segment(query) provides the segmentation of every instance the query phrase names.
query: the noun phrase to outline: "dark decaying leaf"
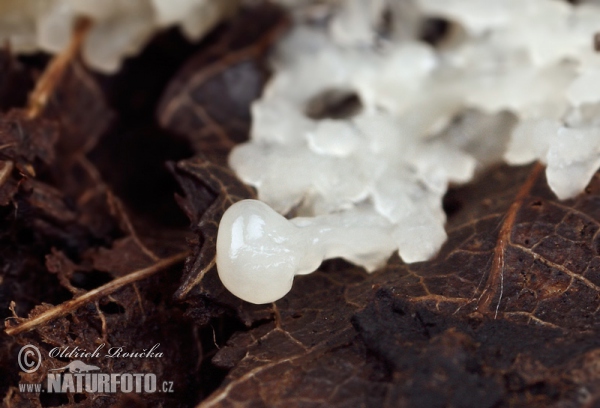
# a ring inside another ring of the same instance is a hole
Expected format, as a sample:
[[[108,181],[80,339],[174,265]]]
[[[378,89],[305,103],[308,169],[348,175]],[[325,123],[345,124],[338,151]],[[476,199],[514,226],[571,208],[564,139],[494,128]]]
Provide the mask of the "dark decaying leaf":
[[[70,157],[89,153],[96,145],[99,139],[107,130],[114,120],[115,114],[107,104],[102,91],[94,79],[76,59],[67,66],[61,78],[61,81],[50,98],[43,113],[44,117],[55,119],[61,126],[61,135],[58,145],[58,150],[64,160]]]
[[[91,202],[90,195],[83,193],[86,187],[97,188],[88,184],[81,189],[85,200],[80,202],[81,206],[75,204],[80,197],[62,192],[61,184],[45,176],[58,167],[69,169],[64,155],[56,149],[58,143],[66,136],[62,125],[77,109],[73,100],[70,106],[64,106],[59,115],[50,115],[40,112],[33,113],[28,107],[13,106],[0,116],[0,158],[3,164],[0,179],[0,240],[1,254],[0,305],[3,317],[8,317],[10,302],[16,301],[13,309],[22,314],[35,307],[36,303],[49,302],[59,303],[69,297],[69,292],[57,284],[56,278],[45,269],[45,256],[50,253],[52,246],[58,246],[72,254],[102,239],[109,243],[110,235],[101,235],[90,221],[100,219],[101,230],[114,232],[116,223],[107,210],[102,211],[97,206],[86,211],[81,208]],[[64,75],[57,75],[52,86],[65,92],[73,92],[76,88],[80,94],[88,87],[69,78],[70,88],[65,88]],[[96,92],[93,98],[97,107],[96,113],[103,111],[108,114],[96,116],[96,120],[104,121],[111,115],[100,93]],[[52,105],[61,102],[51,93],[48,103]],[[4,345],[12,344],[6,337],[0,335],[0,342]],[[14,377],[18,373],[12,370],[9,377]],[[5,361],[15,361],[12,355]],[[1,385],[8,388],[10,382]]]
[[[12,109],[5,113],[0,113],[0,163],[3,167],[0,171],[0,205],[8,205],[16,194],[18,185],[28,177],[35,175],[34,164],[43,164],[47,165],[55,161],[54,147],[58,139],[58,128],[55,123],[44,118],[30,117],[24,109]]]
[[[21,109],[16,109],[3,114],[0,124],[0,157],[4,160],[12,160],[23,167],[36,161],[40,161],[46,164],[52,163],[55,158],[54,146],[58,139],[58,130],[56,124],[45,118],[29,117],[26,111]]]
[[[0,193],[10,187],[10,193],[0,194],[0,204],[7,205],[16,193],[15,184],[21,185],[22,194],[16,198],[17,208],[27,214],[28,222],[42,225],[46,232],[62,240],[82,241],[82,228],[97,238],[113,233],[116,227],[110,206],[111,196],[94,166],[87,160],[86,155],[113,120],[114,114],[107,105],[101,92],[90,74],[86,72],[76,59],[53,77],[57,82],[52,85],[53,89],[40,112],[25,108],[13,109],[0,116],[0,158],[5,163],[14,163],[14,169],[0,185]],[[31,180],[41,175],[44,180]],[[67,202],[77,202],[77,208]]]
[[[17,60],[15,56],[11,53],[9,49],[0,49],[0,112],[16,106],[24,106],[27,100],[27,96],[33,85],[33,73]]]
[[[95,78],[78,61],[75,55],[62,54],[51,62],[44,73],[44,93],[30,98],[34,102],[30,107],[12,109],[0,115],[0,206],[0,257],[0,301],[6,329],[0,336],[0,372],[3,403],[10,407],[73,406],[89,407],[130,406],[185,406],[184,401],[197,401],[205,393],[198,376],[188,375],[198,370],[202,359],[198,330],[171,299],[180,279],[180,261],[187,255],[186,239],[190,232],[168,228],[157,230],[137,219],[135,227],[125,205],[114,193],[88,155],[111,126],[115,116]],[[46,356],[52,347],[78,347],[92,351],[102,342],[107,347],[119,347],[140,351],[159,343],[164,356],[156,359],[105,359],[93,362],[105,372],[150,372],[175,384],[175,394],[153,394],[132,397],[127,395],[87,394],[50,395],[20,393],[16,385],[20,382],[41,382],[48,370],[76,358],[57,360]],[[45,357],[41,368],[34,374],[21,373],[16,365],[18,348],[27,344],[37,345]],[[70,308],[72,302],[87,298],[94,290],[120,282],[130,282],[78,306]],[[136,275],[144,278],[131,282],[127,278]],[[138,224],[144,232],[152,235],[143,236],[137,231]],[[165,265],[165,271],[148,266]],[[37,319],[43,321],[19,330]]]
[[[250,120],[250,103],[259,97],[268,75],[265,63],[265,55],[273,43],[287,26],[281,9],[270,5],[263,6],[244,9],[236,19],[216,33],[209,46],[189,61],[171,83],[161,101],[158,112],[160,122],[162,126],[188,138],[195,150],[207,156],[212,160],[221,164],[225,164],[227,154],[233,145],[247,139]]]
[[[0,190],[4,193],[2,199],[0,244],[2,248],[2,270],[0,282],[0,302],[3,317],[7,317],[9,302],[13,313],[19,313],[51,307],[47,302],[59,303],[69,298],[69,292],[78,294],[78,289],[71,285],[68,274],[60,274],[59,270],[71,265],[61,251],[54,252],[48,260],[47,267],[50,272],[56,273],[61,287],[54,276],[46,270],[44,256],[50,253],[51,247],[56,245],[71,253],[86,247],[99,238],[85,222],[85,211],[73,203],[79,197],[69,195],[60,189],[61,185],[43,176],[60,166],[69,169],[63,155],[55,148],[65,134],[61,121],[55,116],[18,107],[0,115],[0,153],[5,169],[10,170],[3,174]],[[11,338],[2,333],[0,340],[1,347],[9,352],[1,357],[2,377],[8,380],[1,385],[3,394],[9,391],[3,402],[9,406],[39,406],[38,396],[30,396],[27,402],[19,403],[20,398],[9,385],[16,385],[15,377],[19,377],[19,371],[14,369],[15,347],[25,342],[24,338]],[[94,208],[92,217],[113,218],[110,214],[103,213]],[[60,112],[63,118],[68,118],[73,110],[66,109]],[[61,75],[55,77],[59,82],[51,85],[62,89]],[[103,101],[98,92],[96,105],[102,106]],[[83,84],[73,84],[73,88],[83,88]],[[41,175],[46,180],[36,179]],[[106,118],[96,117],[100,121]]]
[[[199,324],[206,324],[211,318],[222,314],[229,310],[235,310],[245,325],[250,326],[254,321],[269,317],[272,308],[263,306],[251,306],[240,300],[227,291],[220,282],[215,268],[216,241],[219,221],[227,208],[237,201],[248,198],[255,198],[255,192],[236,178],[231,170],[213,163],[200,155],[193,159],[184,160],[176,164],[168,165],[185,193],[185,197],[177,197],[179,203],[192,222],[192,231],[197,235],[197,239],[191,243],[195,251],[186,263],[181,285],[174,296],[180,299],[186,299],[191,306],[189,312]]]
[[[394,258],[385,269],[370,275],[340,262],[329,263],[313,275],[298,277],[290,294],[276,303],[276,320],[234,337],[215,355],[214,364],[232,369],[220,388],[199,406],[416,406],[423,407],[446,406],[469,407],[518,406],[558,406],[590,406],[600,401],[600,373],[591,367],[599,363],[600,347],[598,307],[600,303],[597,231],[600,224],[600,177],[595,176],[585,193],[573,200],[560,203],[547,188],[541,166],[496,169],[473,185],[452,191],[448,197],[457,211],[448,220],[449,239],[435,260],[408,266]]]
[[[197,154],[195,158],[168,165],[185,193],[185,197],[178,197],[178,202],[192,223],[192,230],[198,237],[191,243],[194,252],[186,264],[182,283],[175,296],[181,300],[185,299],[190,307],[188,314],[194,317],[200,325],[206,324],[211,318],[232,310],[237,311],[240,319],[247,325],[271,315],[271,310],[262,306],[250,308],[226,291],[218,279],[214,265],[218,223],[225,210],[237,200],[256,197],[254,191],[242,184],[226,166],[226,157],[233,145],[248,138],[250,123],[250,103],[259,97],[268,74],[265,65],[265,58],[271,45],[287,26],[283,13],[279,8],[267,4],[256,7],[244,9],[237,18],[214,33],[208,46],[200,50],[182,69],[168,87],[160,103],[158,114],[161,125],[189,139]]]
[[[183,317],[183,312],[172,305],[167,294],[175,290],[179,274],[167,272],[129,286],[108,297],[79,309],[75,313],[55,320],[52,324],[40,326],[33,335],[25,335],[18,338],[19,345],[32,344],[40,349],[44,363],[38,372],[30,374],[21,373],[21,383],[43,382],[49,370],[64,366],[68,361],[48,357],[48,353],[55,347],[67,347],[71,350],[78,346],[80,350],[94,351],[102,342],[106,345],[101,350],[103,354],[113,347],[123,347],[123,352],[149,350],[153,345],[160,344],[156,352],[164,353],[160,358],[99,358],[86,360],[108,373],[126,372],[135,373],[153,373],[163,381],[173,381],[176,393],[171,395],[156,393],[137,396],[132,400],[129,394],[71,393],[67,395],[43,395],[14,393],[10,401],[11,407],[37,407],[62,404],[84,407],[111,407],[118,403],[133,407],[152,406],[182,406],[176,400],[196,399],[201,390],[198,378],[187,374],[195,371],[202,356],[188,319]],[[41,305],[32,311],[31,317],[50,309],[52,305]],[[186,395],[187,390],[193,390],[193,394]]]

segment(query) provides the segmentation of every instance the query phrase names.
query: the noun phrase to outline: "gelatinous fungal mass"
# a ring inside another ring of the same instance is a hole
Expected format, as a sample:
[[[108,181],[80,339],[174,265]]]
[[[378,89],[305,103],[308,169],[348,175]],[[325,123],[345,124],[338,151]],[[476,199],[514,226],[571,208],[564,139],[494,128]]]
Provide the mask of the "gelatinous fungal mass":
[[[136,54],[150,39],[154,33],[169,26],[176,25],[180,26],[183,33],[189,40],[197,40],[210,30],[223,18],[235,10],[240,0],[50,0],[1,0],[0,5],[0,44],[8,43],[13,51],[24,53],[40,50],[56,54],[65,48],[70,38],[73,24],[76,18],[83,17],[91,19],[93,23],[82,50],[83,57],[87,64],[99,71],[110,73],[116,72],[124,58]]]
[[[281,41],[273,58],[274,75],[259,100],[253,104],[251,140],[233,149],[229,164],[243,181],[257,188],[260,203],[248,200],[235,205],[224,215],[219,231],[217,265],[223,283],[234,294],[252,303],[274,302],[290,290],[294,275],[313,272],[325,258],[340,257],[373,271],[396,250],[406,263],[424,261],[434,256],[446,239],[442,198],[450,183],[468,183],[478,169],[502,159],[513,165],[539,160],[547,165],[546,174],[550,187],[561,200],[578,195],[600,165],[600,87],[600,57],[594,49],[594,34],[600,31],[600,5],[584,1],[576,5],[557,0],[497,0],[418,0],[414,2],[346,0],[333,10],[325,25],[299,19],[287,37]],[[434,39],[422,32],[430,22],[445,22]],[[283,217],[292,213],[301,216],[288,221]],[[381,25],[384,13],[393,21]]]

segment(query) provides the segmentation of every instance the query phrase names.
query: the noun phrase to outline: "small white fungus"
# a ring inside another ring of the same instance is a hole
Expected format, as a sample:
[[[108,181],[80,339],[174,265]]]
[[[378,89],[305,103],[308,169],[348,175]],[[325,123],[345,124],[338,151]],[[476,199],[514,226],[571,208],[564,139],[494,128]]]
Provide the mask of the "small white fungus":
[[[217,260],[219,276],[225,287],[242,299],[252,303],[260,304],[276,301],[288,293],[292,286],[294,276],[310,273],[317,269],[323,260],[339,257],[364,265],[370,270],[382,266],[395,247],[392,241],[390,224],[386,220],[367,209],[354,209],[351,214],[346,213],[333,216],[310,218],[296,218],[289,221],[259,200],[243,200],[230,207],[222,218],[217,239]]]
[[[124,58],[138,53],[156,31],[171,25],[179,25],[183,33],[191,40],[197,40],[215,26],[220,20],[234,11],[240,0],[0,0],[0,44],[8,43],[12,50],[20,53],[34,52],[40,50],[52,53],[57,53],[64,49],[70,38],[74,19],[80,16],[91,18],[94,23],[83,46],[83,58],[94,69],[111,74],[118,70]]]
[[[600,164],[600,57],[594,49],[594,35],[600,31],[600,6],[591,0],[574,5],[562,0],[376,0],[344,0],[331,3],[332,15],[316,24],[307,13],[295,13],[299,18],[290,34],[282,40],[273,57],[274,75],[252,110],[251,141],[234,148],[228,162],[242,180],[257,188],[260,203],[248,200],[235,205],[225,213],[219,230],[217,262],[220,277],[231,292],[249,302],[262,303],[277,300],[290,290],[294,276],[314,271],[325,258],[342,257],[371,271],[380,266],[396,250],[405,262],[424,261],[434,256],[446,239],[442,199],[450,183],[467,183],[477,170],[503,159],[512,164],[525,164],[537,160],[546,164],[548,184],[560,199],[571,198],[583,190]],[[448,38],[435,47],[420,40],[420,27],[434,17],[448,20]],[[326,108],[338,109],[346,103],[357,105],[331,115]],[[303,216],[289,221],[283,217],[289,213]],[[391,23],[388,28],[382,23],[385,12]]]

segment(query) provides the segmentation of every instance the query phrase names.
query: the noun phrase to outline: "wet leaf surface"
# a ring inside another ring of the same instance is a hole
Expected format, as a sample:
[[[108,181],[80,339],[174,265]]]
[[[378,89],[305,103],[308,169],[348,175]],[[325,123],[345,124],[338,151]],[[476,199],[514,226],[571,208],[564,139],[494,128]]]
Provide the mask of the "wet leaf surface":
[[[595,236],[600,219],[597,207],[600,179],[596,176],[584,194],[569,202],[558,202],[548,189],[540,166],[517,168],[498,168],[471,186],[451,191],[448,198],[461,207],[448,220],[449,240],[433,261],[406,266],[396,258],[385,269],[370,275],[341,262],[331,262],[311,276],[298,277],[290,294],[274,305],[275,321],[235,336],[216,355],[212,362],[232,369],[220,389],[199,406],[286,406],[295,405],[334,406],[457,406],[461,407],[536,406],[577,406],[598,401],[598,375],[582,367],[584,360],[587,367],[599,352],[598,325],[599,291],[592,279],[596,269]],[[503,258],[500,266],[493,260]]]

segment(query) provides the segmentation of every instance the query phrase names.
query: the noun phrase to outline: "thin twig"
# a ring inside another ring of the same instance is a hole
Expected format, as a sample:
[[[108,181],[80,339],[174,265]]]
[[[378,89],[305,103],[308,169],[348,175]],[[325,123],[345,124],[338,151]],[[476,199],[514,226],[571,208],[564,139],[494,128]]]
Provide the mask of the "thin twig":
[[[544,167],[541,163],[537,163],[531,171],[528,177],[520,188],[513,202],[508,210],[500,228],[496,245],[494,251],[494,255],[490,272],[489,272],[485,286],[478,300],[477,309],[484,314],[491,314],[491,310],[492,304],[498,294],[499,298],[495,307],[494,318],[497,318],[504,291],[504,277],[505,255],[508,246],[511,245],[511,234],[516,221],[517,215],[523,204],[526,198],[530,193],[540,175],[544,171]]]
[[[55,87],[58,83],[66,71],[69,64],[79,53],[84,39],[91,26],[91,21],[88,19],[80,19],[76,25],[70,42],[64,50],[53,58],[39,79],[33,91],[30,96],[27,113],[29,118],[37,117],[44,109],[47,105],[48,99],[53,92]]]
[[[0,170],[0,186],[2,186],[8,179],[14,167],[14,163],[11,161],[3,161],[4,164]]]
[[[195,286],[203,279],[207,272],[211,270],[216,264],[216,257],[213,257],[209,263],[199,272],[191,283],[187,283],[178,290],[175,295],[177,299],[183,299],[191,290]]]
[[[101,321],[102,337],[103,342],[106,343],[107,341],[107,331],[108,333],[107,326],[107,322],[104,314],[100,308],[99,301],[97,300],[93,303],[95,303],[95,307],[99,317],[100,321]]]
[[[14,327],[9,327],[4,331],[9,335],[16,335],[33,329],[40,325],[48,322],[72,312],[90,302],[94,302],[100,298],[110,294],[127,285],[144,279],[164,269],[183,261],[190,253],[186,251],[162,260],[150,266],[116,279],[106,284],[88,292],[79,297],[63,303],[45,312]]]

